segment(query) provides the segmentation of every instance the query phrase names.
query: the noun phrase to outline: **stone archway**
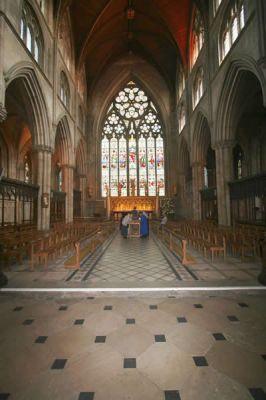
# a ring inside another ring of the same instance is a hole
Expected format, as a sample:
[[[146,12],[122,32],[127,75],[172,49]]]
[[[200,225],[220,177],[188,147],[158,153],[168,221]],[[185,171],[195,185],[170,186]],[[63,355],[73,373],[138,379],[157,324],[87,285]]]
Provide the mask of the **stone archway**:
[[[235,177],[234,164],[234,147],[242,141],[242,147],[247,149],[245,153],[250,154],[254,148],[254,158],[255,160],[258,147],[255,138],[257,135],[255,131],[256,124],[252,126],[252,133],[248,140],[243,132],[247,130],[247,123],[243,122],[246,114],[246,121],[254,120],[255,116],[258,112],[262,114],[262,118],[265,122],[266,115],[265,110],[265,92],[264,94],[265,83],[258,69],[254,67],[252,61],[244,59],[240,61],[234,61],[229,68],[226,76],[225,83],[220,96],[216,127],[216,132],[215,145],[217,165],[217,185],[218,207],[219,223],[225,225],[231,225],[232,207],[230,199],[230,192],[228,183],[234,181]],[[247,171],[248,175],[257,170],[258,167],[250,165],[250,172]]]
[[[73,182],[74,160],[74,150],[71,138],[71,134],[68,121],[66,115],[58,122],[55,137],[54,152],[52,158],[53,174],[51,175],[52,193],[52,199],[51,222],[69,222],[73,221]]]
[[[192,140],[192,165],[193,187],[193,213],[194,219],[199,220],[203,218],[202,211],[202,197],[203,193],[201,192],[204,188],[207,189],[208,187],[204,181],[204,174],[206,175],[207,171],[207,155],[213,152],[211,145],[211,133],[208,121],[206,117],[200,111],[197,116],[193,135]],[[216,188],[215,191],[212,195],[213,199],[211,200],[216,201]]]
[[[34,165],[31,182],[38,186],[36,220],[34,216],[34,221],[37,223],[38,229],[49,229],[49,202],[44,208],[42,201],[43,195],[50,193],[50,177],[49,177],[51,153],[50,140],[50,125],[46,105],[42,91],[35,72],[30,64],[20,63],[9,70],[6,80],[7,84],[5,95],[5,104],[7,111],[7,116],[5,121],[2,125],[2,131],[5,135],[5,129],[11,129],[13,133],[8,135],[8,145],[9,163],[7,173],[9,177],[23,180],[23,171],[16,171],[16,166],[19,161],[22,166],[17,150],[22,151],[20,157],[24,150],[17,147],[20,140],[15,139],[16,144],[12,143],[12,137],[21,135],[24,129],[29,133],[28,143],[23,143],[27,148],[27,153],[31,160],[29,164]],[[49,173],[47,175],[44,171]]]

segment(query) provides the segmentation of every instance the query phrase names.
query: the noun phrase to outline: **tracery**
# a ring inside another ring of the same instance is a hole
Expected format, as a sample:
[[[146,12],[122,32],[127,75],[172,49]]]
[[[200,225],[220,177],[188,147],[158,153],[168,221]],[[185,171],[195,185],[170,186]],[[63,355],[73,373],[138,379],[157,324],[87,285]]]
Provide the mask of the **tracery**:
[[[148,97],[143,90],[136,85],[132,80],[118,94],[108,110],[103,128],[101,147],[101,158],[102,196],[105,197],[109,194],[112,196],[149,196],[165,196],[165,181],[164,138],[162,126],[158,113],[154,104]]]

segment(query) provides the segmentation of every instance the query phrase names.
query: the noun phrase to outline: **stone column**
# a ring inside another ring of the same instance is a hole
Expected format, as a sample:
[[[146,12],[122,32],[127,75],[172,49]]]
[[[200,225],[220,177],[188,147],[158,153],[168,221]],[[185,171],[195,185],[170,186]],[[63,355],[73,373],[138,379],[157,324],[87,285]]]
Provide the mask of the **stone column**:
[[[74,167],[69,165],[64,165],[62,166],[63,180],[63,190],[66,194],[66,223],[73,222],[73,185]]]
[[[6,91],[4,76],[4,72],[3,70],[4,64],[3,60],[5,59],[5,48],[4,41],[5,29],[5,25],[4,16],[0,14],[0,61],[1,59],[0,66],[0,123],[4,121],[7,117],[7,113],[5,107],[4,108],[5,102],[5,89]]]
[[[86,192],[87,188],[87,179],[86,175],[80,175],[79,180],[80,178],[80,182],[81,200],[81,216],[84,217],[86,216],[86,204],[87,196]]]
[[[233,148],[236,142],[232,141],[225,141],[216,143],[215,147],[216,161],[216,169],[217,191],[218,213],[218,221],[220,225],[225,225],[229,226],[231,223],[231,213],[230,198],[229,187],[228,183],[233,180]]]
[[[200,162],[194,162],[192,165],[192,180],[193,200],[193,218],[196,220],[201,220],[201,198],[200,191],[203,187],[203,164]]]
[[[37,225],[39,230],[49,230],[50,226],[50,205],[51,183],[51,161],[52,149],[48,147],[44,146],[35,146],[33,149],[33,156],[36,161],[35,166],[36,164],[37,171],[36,182],[39,186],[38,204]]]

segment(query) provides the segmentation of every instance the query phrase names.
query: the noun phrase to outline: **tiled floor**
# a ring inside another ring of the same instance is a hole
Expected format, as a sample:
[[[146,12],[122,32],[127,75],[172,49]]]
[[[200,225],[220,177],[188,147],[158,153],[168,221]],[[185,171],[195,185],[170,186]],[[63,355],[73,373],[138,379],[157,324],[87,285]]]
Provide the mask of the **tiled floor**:
[[[22,267],[13,266],[11,271],[6,272],[9,279],[9,287],[50,287],[69,288],[73,287],[88,288],[103,288],[158,287],[201,286],[212,285],[216,286],[239,285],[253,286],[258,284],[257,277],[261,268],[259,262],[244,262],[228,257],[225,263],[220,259],[216,259],[214,263],[191,250],[196,263],[184,267],[177,258],[159,241],[152,235],[147,239],[123,239],[118,232],[106,242],[102,248],[86,261],[79,271],[73,271],[65,270],[62,259],[50,264],[48,271],[39,266],[34,272],[30,272],[27,263]]]
[[[231,294],[226,297],[205,296],[176,298],[128,297],[112,297],[54,298],[45,296],[36,298],[17,297],[8,295],[0,295],[0,399],[17,400],[192,400],[266,400],[266,317],[265,296],[245,295],[238,297]]]

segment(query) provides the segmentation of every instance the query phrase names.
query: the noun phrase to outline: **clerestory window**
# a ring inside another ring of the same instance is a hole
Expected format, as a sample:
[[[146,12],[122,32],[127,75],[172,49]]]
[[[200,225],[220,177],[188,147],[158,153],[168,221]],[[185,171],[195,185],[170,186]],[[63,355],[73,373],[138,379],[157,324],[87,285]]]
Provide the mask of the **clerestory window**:
[[[193,22],[192,34],[191,39],[191,68],[193,67],[199,55],[201,49],[202,49],[204,42],[204,25],[202,16],[199,10],[197,8],[195,11]]]
[[[245,8],[243,0],[236,0],[230,8],[229,8],[227,16],[221,30],[220,39],[220,54],[221,62],[230,50],[233,44],[239,35],[241,31],[245,25]]]
[[[70,103],[70,91],[69,87],[68,80],[65,73],[62,71],[61,70],[60,79],[60,98],[64,105],[69,109]]]
[[[32,9],[27,2],[24,2],[23,5],[21,18],[20,29],[20,37],[24,42],[27,48],[33,56],[37,63],[40,64],[42,63],[43,55],[43,40],[41,30],[37,18],[34,13]]]
[[[193,109],[196,107],[200,100],[203,95],[203,69],[201,66],[196,73],[193,85]]]

